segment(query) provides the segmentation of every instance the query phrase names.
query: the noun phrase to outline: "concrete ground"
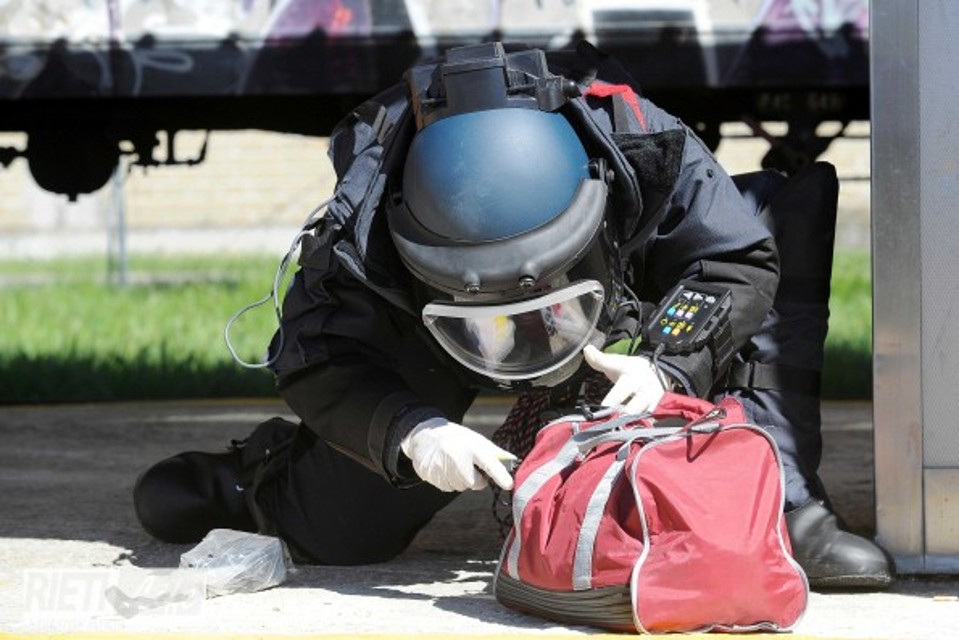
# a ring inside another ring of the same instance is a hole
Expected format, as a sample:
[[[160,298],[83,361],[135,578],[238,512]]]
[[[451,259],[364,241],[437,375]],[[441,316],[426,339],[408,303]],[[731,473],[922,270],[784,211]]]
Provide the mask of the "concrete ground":
[[[296,567],[281,586],[256,593],[227,595],[210,599],[171,599],[170,572],[190,545],[166,545],[153,540],[139,528],[130,501],[136,475],[158,459],[188,449],[220,451],[231,438],[243,438],[260,420],[286,413],[281,405],[269,402],[221,401],[5,407],[0,415],[0,625],[0,634],[150,634],[161,631],[191,635],[273,636],[307,634],[330,637],[433,635],[439,637],[597,634],[591,629],[560,626],[504,608],[492,597],[491,580],[501,541],[490,513],[490,492],[464,494],[424,529],[407,552],[393,562],[363,567]],[[886,593],[814,593],[794,636],[824,638],[925,639],[959,637],[959,578],[903,577]],[[830,403],[824,407],[826,452],[822,473],[838,507],[854,530],[870,536],[873,530],[871,405]],[[482,431],[496,428],[508,408],[500,399],[481,399],[466,421]],[[103,598],[106,585],[122,585],[134,606],[123,609]]]
[[[171,572],[190,545],[163,545],[141,531],[132,509],[131,492],[137,474],[157,460],[186,449],[221,450],[231,438],[243,438],[260,420],[285,413],[279,403],[238,401],[13,407],[0,408],[0,635],[144,635],[173,631],[185,635],[295,636],[305,634],[338,637],[570,636],[600,633],[590,629],[559,626],[505,609],[492,597],[491,582],[500,543],[487,492],[465,494],[434,519],[403,556],[390,563],[361,567],[297,567],[280,587],[252,594],[235,594],[201,601],[176,598],[183,593]],[[129,252],[243,249],[267,250],[281,256],[301,219],[329,190],[330,174],[323,172],[324,142],[243,134],[217,137],[210,159],[199,167],[182,171],[172,169],[128,176],[123,189]],[[903,577],[886,593],[814,593],[794,636],[820,638],[931,639],[959,637],[959,577]],[[103,252],[117,195],[108,189],[72,205],[35,191],[21,163],[3,173],[0,213],[0,246],[7,257],[47,258],[50,245],[83,252]],[[837,507],[853,530],[871,536],[874,530],[871,406],[867,404],[829,404],[824,407],[826,452],[822,472]],[[822,159],[836,163],[842,182],[837,246],[869,250],[869,124],[856,123],[849,138],[835,143]],[[766,145],[732,128],[716,155],[731,174],[755,169]],[[480,404],[467,422],[480,429],[495,429],[508,407],[489,400]],[[111,585],[128,596],[126,609],[104,598]]]

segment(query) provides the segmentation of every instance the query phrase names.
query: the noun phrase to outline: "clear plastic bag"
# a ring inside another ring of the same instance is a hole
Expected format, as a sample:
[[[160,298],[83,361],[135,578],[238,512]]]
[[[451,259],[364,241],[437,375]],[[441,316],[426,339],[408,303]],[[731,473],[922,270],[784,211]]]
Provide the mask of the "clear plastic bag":
[[[248,593],[262,590],[281,584],[292,569],[292,562],[285,544],[278,538],[228,529],[214,529],[194,548],[181,555],[180,567],[203,571],[206,582],[207,597],[239,593]]]

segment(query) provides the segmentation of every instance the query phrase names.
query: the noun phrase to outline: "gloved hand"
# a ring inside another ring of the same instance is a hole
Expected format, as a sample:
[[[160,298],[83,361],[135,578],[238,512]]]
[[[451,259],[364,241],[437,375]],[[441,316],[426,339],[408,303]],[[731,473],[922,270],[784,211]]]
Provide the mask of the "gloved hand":
[[[650,359],[641,355],[622,355],[602,352],[593,345],[587,345],[583,352],[586,362],[594,369],[605,374],[614,385],[602,401],[603,406],[622,406],[627,413],[638,414],[650,411],[657,406],[665,392],[663,383]]]
[[[441,418],[432,418],[416,426],[403,440],[400,445],[403,452],[412,462],[414,470],[422,479],[443,491],[479,490],[488,486],[488,479],[492,480],[504,490],[512,490],[513,479],[504,463],[516,461],[516,457],[497,446],[480,434],[468,428]]]

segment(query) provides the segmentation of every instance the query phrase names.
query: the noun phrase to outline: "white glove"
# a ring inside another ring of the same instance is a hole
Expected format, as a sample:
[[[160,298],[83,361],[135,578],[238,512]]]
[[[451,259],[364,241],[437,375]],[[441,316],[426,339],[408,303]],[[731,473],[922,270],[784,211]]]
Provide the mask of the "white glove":
[[[468,428],[441,418],[432,418],[414,427],[401,443],[401,449],[411,460],[415,471],[422,479],[443,491],[479,490],[488,487],[488,478],[505,490],[512,490],[513,479],[504,463],[516,461],[516,457],[497,446],[480,434]]]
[[[603,406],[621,406],[627,413],[638,414],[650,411],[656,407],[665,393],[664,386],[653,364],[647,357],[640,355],[629,356],[602,352],[593,345],[587,345],[583,352],[586,362],[594,369],[605,374],[614,385],[602,401]]]

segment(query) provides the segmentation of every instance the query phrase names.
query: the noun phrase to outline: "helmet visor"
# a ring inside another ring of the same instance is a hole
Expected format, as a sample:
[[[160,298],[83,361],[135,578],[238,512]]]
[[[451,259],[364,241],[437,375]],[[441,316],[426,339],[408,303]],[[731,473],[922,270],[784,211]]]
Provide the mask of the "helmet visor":
[[[596,327],[602,310],[605,293],[602,285],[593,279],[574,283],[536,297],[505,304],[488,304],[433,302],[425,306],[422,315],[424,323],[441,346],[462,365],[489,378],[501,380],[524,380],[537,378],[562,366],[580,353],[587,344],[603,338]]]

